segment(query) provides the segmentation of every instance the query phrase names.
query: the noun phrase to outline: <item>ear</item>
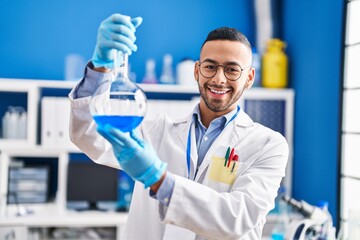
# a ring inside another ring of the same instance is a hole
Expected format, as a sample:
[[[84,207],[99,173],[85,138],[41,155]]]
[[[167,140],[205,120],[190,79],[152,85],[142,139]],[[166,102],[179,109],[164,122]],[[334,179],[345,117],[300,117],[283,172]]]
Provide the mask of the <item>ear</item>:
[[[250,89],[252,86],[254,82],[255,78],[255,70],[253,67],[251,68],[250,69],[247,76],[245,87],[245,89]]]
[[[194,67],[194,77],[197,82],[199,81],[199,61],[196,61]]]

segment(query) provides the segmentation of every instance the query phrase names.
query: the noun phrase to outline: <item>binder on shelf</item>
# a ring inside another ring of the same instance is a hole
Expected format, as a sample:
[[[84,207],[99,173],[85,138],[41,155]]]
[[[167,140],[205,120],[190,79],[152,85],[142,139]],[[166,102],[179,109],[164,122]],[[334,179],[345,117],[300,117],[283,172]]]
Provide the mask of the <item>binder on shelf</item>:
[[[35,167],[10,167],[9,170],[8,197],[8,204],[16,203],[14,204],[27,203],[43,203],[47,202],[48,198],[48,189],[49,169],[45,166],[39,166]]]
[[[43,97],[41,103],[41,142],[42,146],[50,148],[76,149],[75,145],[70,141],[69,133],[70,113],[70,103],[68,98],[64,97]]]
[[[56,144],[55,136],[56,126],[56,122],[55,113],[56,115],[55,107],[55,103],[56,103],[54,98],[47,97],[43,97],[41,103],[41,144],[45,147],[54,147]]]

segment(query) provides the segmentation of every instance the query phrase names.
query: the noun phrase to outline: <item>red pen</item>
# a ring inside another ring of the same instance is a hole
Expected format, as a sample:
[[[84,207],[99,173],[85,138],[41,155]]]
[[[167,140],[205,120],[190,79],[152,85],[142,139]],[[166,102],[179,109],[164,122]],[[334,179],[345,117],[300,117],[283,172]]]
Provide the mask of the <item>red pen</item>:
[[[235,165],[238,160],[238,155],[235,155],[233,159],[234,162],[231,170],[231,173],[233,173],[235,166]]]
[[[230,155],[227,165],[228,168],[230,166],[230,162],[231,162],[234,156],[234,148],[232,148],[231,151]]]

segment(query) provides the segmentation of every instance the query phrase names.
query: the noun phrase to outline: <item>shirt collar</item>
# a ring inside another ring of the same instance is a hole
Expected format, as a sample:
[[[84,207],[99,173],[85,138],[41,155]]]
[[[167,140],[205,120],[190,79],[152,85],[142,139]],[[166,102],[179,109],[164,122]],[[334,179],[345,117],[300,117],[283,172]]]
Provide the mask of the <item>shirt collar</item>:
[[[214,121],[218,119],[221,121],[221,124],[223,128],[232,118],[240,108],[238,107],[236,108],[230,112],[213,120]],[[202,122],[201,121],[200,113],[199,104],[197,104],[194,109],[193,112],[193,123],[197,124],[201,124],[203,126]]]

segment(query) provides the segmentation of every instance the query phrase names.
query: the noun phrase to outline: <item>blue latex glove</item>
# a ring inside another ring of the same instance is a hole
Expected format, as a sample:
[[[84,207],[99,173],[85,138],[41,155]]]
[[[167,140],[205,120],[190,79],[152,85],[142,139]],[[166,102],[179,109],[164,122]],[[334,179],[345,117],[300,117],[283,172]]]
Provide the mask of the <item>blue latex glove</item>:
[[[92,59],[92,61],[95,67],[101,67],[112,68],[113,62],[113,54],[111,50],[115,49],[128,54],[131,55],[132,52],[137,50],[137,47],[134,43],[136,39],[135,34],[136,29],[142,22],[142,17],[130,18],[129,16],[118,14],[113,14],[102,22],[98,30],[96,47]]]
[[[160,180],[166,169],[167,164],[160,160],[151,145],[140,138],[134,130],[129,133],[125,133],[109,125],[99,126],[97,130],[100,134],[112,144],[114,153],[122,169],[129,175],[136,180],[144,183],[146,189],[147,188]]]

